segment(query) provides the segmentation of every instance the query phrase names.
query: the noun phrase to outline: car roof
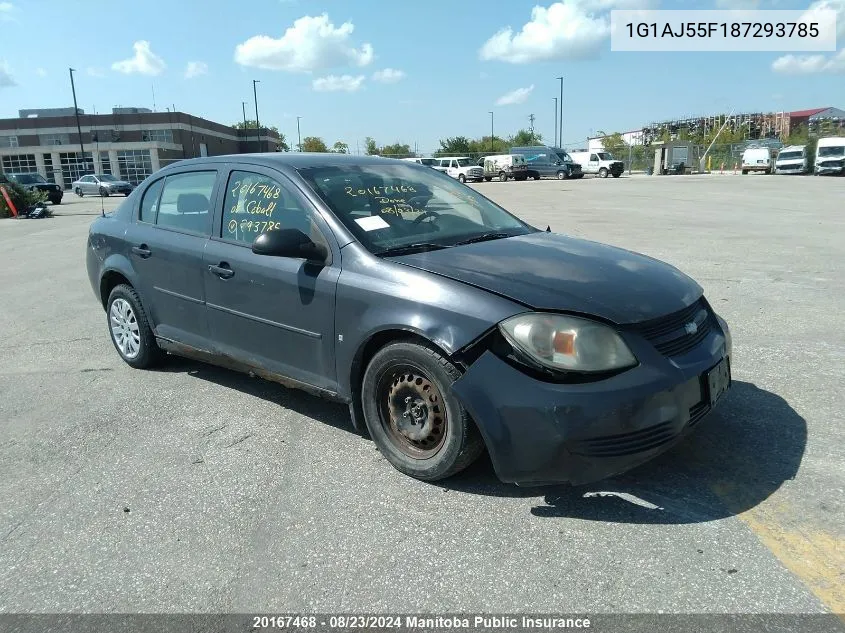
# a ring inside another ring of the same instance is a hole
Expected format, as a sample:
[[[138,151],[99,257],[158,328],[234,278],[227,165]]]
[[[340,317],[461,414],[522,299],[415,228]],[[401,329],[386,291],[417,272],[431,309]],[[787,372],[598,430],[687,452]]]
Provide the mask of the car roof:
[[[269,153],[232,154],[209,157],[201,157],[181,160],[171,164],[161,170],[163,172],[171,169],[192,166],[210,165],[218,163],[235,163],[256,165],[274,168],[286,167],[294,169],[351,165],[381,165],[393,163],[399,165],[406,164],[400,159],[392,159],[379,156],[361,156],[346,154],[330,153],[269,152]]]

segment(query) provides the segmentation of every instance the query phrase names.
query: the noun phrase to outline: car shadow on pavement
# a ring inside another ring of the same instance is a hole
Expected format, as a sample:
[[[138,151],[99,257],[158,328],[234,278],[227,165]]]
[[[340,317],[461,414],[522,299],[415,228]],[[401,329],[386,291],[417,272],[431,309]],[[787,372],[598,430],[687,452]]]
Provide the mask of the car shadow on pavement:
[[[192,377],[214,383],[267,401],[336,428],[356,434],[351,422],[348,405],[331,401],[258,377],[253,377],[244,373],[177,356],[168,356],[166,361],[157,371],[184,373]]]
[[[530,510],[537,517],[559,517],[619,523],[657,524],[680,524],[705,522],[733,516],[755,507],[769,497],[786,481],[795,478],[805,450],[807,435],[807,424],[782,397],[747,382],[734,381],[732,389],[717,409],[702,422],[699,428],[666,453],[632,471],[588,485],[521,488],[500,483],[495,477],[489,459],[482,460],[464,473],[439,484],[454,491],[476,494],[538,498],[539,503]]]

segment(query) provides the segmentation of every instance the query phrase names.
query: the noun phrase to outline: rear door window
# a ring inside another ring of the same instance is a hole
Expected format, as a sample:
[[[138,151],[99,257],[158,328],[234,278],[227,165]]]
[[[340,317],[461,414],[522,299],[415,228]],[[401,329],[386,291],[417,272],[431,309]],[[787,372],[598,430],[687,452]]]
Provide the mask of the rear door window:
[[[200,171],[172,175],[165,178],[156,216],[156,225],[210,236],[211,202],[217,175],[217,171]]]

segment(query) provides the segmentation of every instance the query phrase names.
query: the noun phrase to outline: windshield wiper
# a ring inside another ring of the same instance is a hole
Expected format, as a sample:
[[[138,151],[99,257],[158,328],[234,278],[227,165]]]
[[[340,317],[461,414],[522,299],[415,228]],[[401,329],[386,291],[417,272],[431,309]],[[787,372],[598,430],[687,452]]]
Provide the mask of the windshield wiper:
[[[512,237],[513,234],[501,232],[487,232],[455,243],[452,245],[463,245],[486,241]]]
[[[419,242],[415,243],[388,248],[376,253],[379,256],[390,256],[410,254],[443,249],[450,247],[446,245],[428,242]]]

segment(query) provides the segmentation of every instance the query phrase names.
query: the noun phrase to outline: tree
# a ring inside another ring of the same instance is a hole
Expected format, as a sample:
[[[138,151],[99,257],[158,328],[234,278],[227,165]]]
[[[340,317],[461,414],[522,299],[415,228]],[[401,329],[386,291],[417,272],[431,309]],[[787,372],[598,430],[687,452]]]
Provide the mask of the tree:
[[[279,147],[284,151],[289,151],[290,149],[284,134],[280,132],[276,126],[261,125],[262,129],[266,129],[278,134],[280,140]],[[243,120],[232,125],[233,128],[238,129],[256,129],[256,121],[248,119],[244,122]]]
[[[367,155],[380,155],[380,151],[375,140],[371,137],[366,137],[365,142],[365,149]]]
[[[380,155],[384,156],[388,156],[392,158],[401,158],[410,157],[412,154],[409,144],[400,144],[399,142],[389,145],[383,146],[380,151]]]
[[[512,146],[527,146],[542,145],[542,135],[534,131],[523,129],[521,129],[509,139],[509,144]]]
[[[304,138],[302,142],[302,151],[307,152],[328,153],[329,150],[322,138],[311,136]]]
[[[617,159],[627,159],[629,146],[624,140],[621,133],[615,132],[609,135],[605,135],[602,139],[602,145],[606,151],[613,155]]]
[[[349,154],[349,146],[344,142],[340,141],[336,141],[333,146],[331,152],[334,153]]]
[[[471,142],[467,137],[461,136],[449,137],[439,140],[440,148],[435,154],[448,155],[463,155],[472,153]]]

